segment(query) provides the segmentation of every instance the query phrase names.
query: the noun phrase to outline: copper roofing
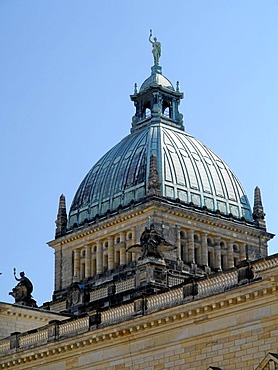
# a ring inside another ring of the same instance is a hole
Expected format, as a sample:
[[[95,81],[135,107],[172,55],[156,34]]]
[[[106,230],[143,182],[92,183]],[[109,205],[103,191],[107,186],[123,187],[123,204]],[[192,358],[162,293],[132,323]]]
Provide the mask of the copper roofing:
[[[223,160],[198,140],[189,134],[179,129],[161,123],[159,124],[151,124],[127,136],[104,155],[92,168],[79,186],[71,206],[68,224],[68,228],[81,224],[85,220],[89,221],[97,215],[104,215],[108,210],[111,212],[117,210],[119,206],[126,206],[132,201],[137,201],[146,197],[149,171],[150,158],[153,153],[156,157],[161,186],[161,196],[170,199],[178,199],[186,204],[192,203],[198,207],[205,207],[209,210],[214,211],[218,210],[223,214],[227,215],[231,214],[237,218],[243,217],[248,220],[252,221],[252,212],[246,195],[240,183],[235,175]]]

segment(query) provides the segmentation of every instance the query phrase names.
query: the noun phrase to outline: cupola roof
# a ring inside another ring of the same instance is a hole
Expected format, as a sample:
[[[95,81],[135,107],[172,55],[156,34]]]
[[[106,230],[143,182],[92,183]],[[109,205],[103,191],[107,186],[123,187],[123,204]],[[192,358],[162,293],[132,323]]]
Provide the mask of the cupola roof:
[[[135,106],[135,114],[132,119],[131,133],[124,138],[103,156],[92,168],[85,177],[78,189],[73,200],[69,214],[68,223],[68,230],[91,221],[98,217],[107,217],[122,208],[139,203],[151,196],[157,196],[165,200],[176,201],[180,204],[196,207],[201,210],[214,212],[244,220],[252,221],[252,212],[245,192],[236,176],[224,161],[205,145],[189,134],[185,132],[183,124],[183,116],[179,111],[180,101],[183,97],[183,93],[179,91],[179,84],[174,88],[172,83],[163,75],[159,60],[161,53],[161,45],[155,38],[153,42],[150,35],[149,39],[153,47],[154,65],[151,69],[151,75],[143,82],[138,93],[137,86],[131,98]]]
[[[159,86],[169,89],[173,91],[175,90],[172,84],[162,73],[162,68],[159,66],[153,66],[151,69],[151,74],[143,83],[140,88],[139,92],[142,92],[146,90],[152,86],[152,87]]]

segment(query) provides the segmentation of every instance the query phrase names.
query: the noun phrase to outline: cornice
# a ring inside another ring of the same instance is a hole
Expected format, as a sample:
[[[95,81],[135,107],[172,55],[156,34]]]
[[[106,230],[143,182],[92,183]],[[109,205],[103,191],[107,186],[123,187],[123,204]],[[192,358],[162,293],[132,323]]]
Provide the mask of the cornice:
[[[225,292],[162,310],[119,323],[107,326],[101,326],[93,331],[89,331],[51,343],[37,347],[16,352],[12,352],[7,355],[2,357],[0,361],[1,368],[4,369],[24,365],[47,357],[51,357],[59,354],[59,360],[63,356],[68,357],[68,352],[83,348],[86,353],[86,347],[94,345],[112,345],[111,339],[129,340],[129,336],[135,333],[142,336],[146,335],[146,330],[166,331],[177,326],[180,321],[185,325],[198,324],[214,318],[218,316],[222,316],[232,312],[254,307],[254,302],[257,301],[256,306],[265,305],[266,300],[270,303],[277,303],[278,279],[278,273],[275,274],[270,279],[247,285]]]
[[[197,212],[195,209],[183,208],[173,204],[169,204],[158,199],[152,199],[146,203],[135,206],[132,209],[124,210],[119,214],[113,216],[113,217],[98,221],[97,223],[87,225],[75,230],[64,236],[48,242],[48,245],[54,248],[89,237],[96,233],[118,225],[124,222],[133,220],[136,218],[146,217],[149,213],[154,212],[158,209],[163,209],[163,213],[157,214],[157,218],[165,218],[165,214],[186,220],[190,222],[194,222],[201,223],[203,228],[206,224],[210,229],[214,227],[218,229],[222,229],[234,233],[238,233],[252,237],[263,236],[267,241],[274,237],[274,234],[269,233],[250,224],[244,224],[240,221],[232,219],[227,219],[227,216],[217,215],[212,214],[201,211]],[[171,223],[171,219],[166,220]]]

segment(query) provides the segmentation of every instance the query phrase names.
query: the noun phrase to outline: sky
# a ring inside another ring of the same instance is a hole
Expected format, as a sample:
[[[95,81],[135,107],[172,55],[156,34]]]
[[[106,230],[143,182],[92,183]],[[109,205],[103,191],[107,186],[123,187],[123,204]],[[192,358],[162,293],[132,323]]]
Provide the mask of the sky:
[[[102,155],[129,133],[134,107],[128,96],[133,93],[135,81],[139,87],[149,75],[153,61],[148,37],[150,28],[162,45],[161,63],[163,74],[175,84],[178,79],[185,96],[180,107],[187,131],[205,144],[222,158],[237,175],[247,194],[252,208],[255,185],[261,189],[268,231],[278,234],[278,175],[277,170],[278,138],[278,0],[162,0],[158,1],[108,0],[0,0],[0,174],[1,214],[0,218],[1,252],[0,301],[13,303],[14,299],[7,293],[16,285],[12,268],[24,272],[34,285],[33,295],[39,305],[51,299],[54,286],[54,252],[46,243],[54,238],[59,196],[64,193],[68,210],[77,189],[85,175]],[[278,253],[278,239],[274,238],[269,244],[269,254]]]

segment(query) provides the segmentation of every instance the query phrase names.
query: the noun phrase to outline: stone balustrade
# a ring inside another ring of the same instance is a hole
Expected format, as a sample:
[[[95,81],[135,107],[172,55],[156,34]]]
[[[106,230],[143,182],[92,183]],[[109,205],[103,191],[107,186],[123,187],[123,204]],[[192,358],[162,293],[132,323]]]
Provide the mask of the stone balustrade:
[[[47,343],[70,337],[100,327],[108,326],[122,321],[131,319],[139,315],[146,315],[155,311],[162,310],[189,302],[195,299],[199,299],[220,293],[238,286],[238,271],[234,270],[229,272],[220,273],[215,276],[196,282],[192,281],[191,283],[168,291],[164,293],[154,295],[139,299],[131,303],[130,302],[117,307],[110,308],[96,312],[91,312],[81,317],[69,319],[62,321],[55,321],[51,322],[46,326],[24,333],[14,333],[8,338],[0,340],[0,357],[18,351],[43,345]],[[270,258],[251,263],[256,275],[260,272],[265,271],[278,266],[278,257]],[[93,320],[95,315],[99,315],[99,320]],[[132,284],[133,278],[127,284]]]
[[[134,305],[133,303],[129,303],[118,307],[112,308],[108,310],[101,313],[101,324],[103,325],[107,325],[129,319],[130,318],[134,316]]]
[[[47,342],[48,338],[48,332],[47,328],[45,328],[41,330],[41,329],[32,333],[25,333],[19,336],[19,347],[22,348],[28,348],[34,345],[44,344]]]
[[[9,353],[10,349],[11,349],[10,342],[10,338],[6,338],[8,339],[2,339],[0,342],[0,354],[4,354]]]
[[[89,321],[87,316],[85,317],[80,318],[73,320],[68,320],[64,323],[59,324],[59,337],[61,337],[71,335],[71,333],[78,334],[76,333],[87,331],[89,328]]]

